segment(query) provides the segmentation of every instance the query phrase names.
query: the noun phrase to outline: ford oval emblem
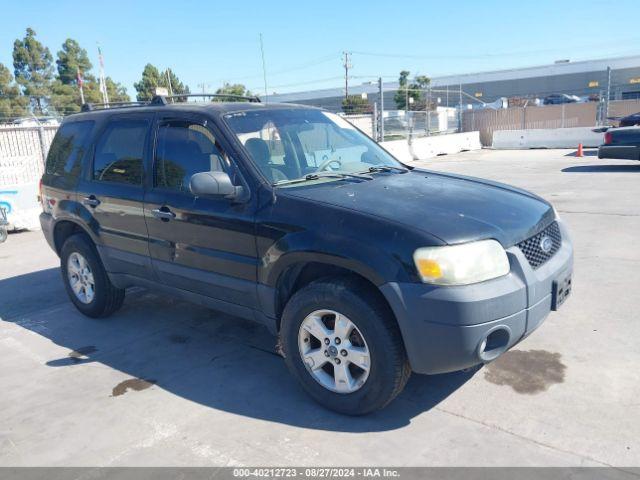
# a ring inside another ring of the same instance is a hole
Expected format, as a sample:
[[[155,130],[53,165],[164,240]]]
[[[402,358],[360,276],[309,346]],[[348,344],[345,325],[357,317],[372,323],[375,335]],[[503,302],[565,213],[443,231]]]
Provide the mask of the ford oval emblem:
[[[553,243],[552,239],[548,236],[544,235],[541,239],[539,244],[542,251],[547,254],[550,253],[553,247]]]

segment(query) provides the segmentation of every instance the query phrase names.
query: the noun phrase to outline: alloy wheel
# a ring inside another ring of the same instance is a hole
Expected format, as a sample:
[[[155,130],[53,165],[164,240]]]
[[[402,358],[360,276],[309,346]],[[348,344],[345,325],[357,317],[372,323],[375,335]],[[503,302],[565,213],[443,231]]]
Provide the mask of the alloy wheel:
[[[92,271],[86,259],[79,252],[72,252],[67,261],[67,277],[72,290],[78,300],[84,304],[90,304],[93,300],[95,296],[95,283]]]
[[[298,338],[299,351],[306,368],[313,378],[325,388],[336,393],[347,394],[357,391],[364,385],[369,375],[371,366],[370,351],[362,334],[355,324],[343,314],[332,310],[316,310],[305,317],[299,329]]]

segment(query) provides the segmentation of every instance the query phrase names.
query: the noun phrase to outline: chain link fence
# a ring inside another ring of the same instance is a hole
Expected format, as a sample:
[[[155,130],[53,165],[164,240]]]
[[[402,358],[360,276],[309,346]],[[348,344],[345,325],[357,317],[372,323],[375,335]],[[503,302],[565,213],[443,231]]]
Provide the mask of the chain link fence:
[[[0,127],[0,186],[24,184],[40,180],[43,172],[45,159],[58,126],[41,126],[39,127]]]

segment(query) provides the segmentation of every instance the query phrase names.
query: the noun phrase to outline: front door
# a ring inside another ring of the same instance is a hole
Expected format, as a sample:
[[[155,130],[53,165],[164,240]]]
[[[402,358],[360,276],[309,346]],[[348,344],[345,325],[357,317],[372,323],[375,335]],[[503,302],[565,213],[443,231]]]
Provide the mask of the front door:
[[[207,171],[226,171],[234,180],[239,175],[232,160],[223,150],[206,118],[190,115],[168,114],[156,120],[156,140],[152,177],[145,196],[145,213],[149,234],[149,248],[152,264],[159,279],[170,286],[233,304],[256,308],[256,281],[257,259],[254,231],[253,201],[240,203],[221,197],[195,197],[188,188],[192,174]]]

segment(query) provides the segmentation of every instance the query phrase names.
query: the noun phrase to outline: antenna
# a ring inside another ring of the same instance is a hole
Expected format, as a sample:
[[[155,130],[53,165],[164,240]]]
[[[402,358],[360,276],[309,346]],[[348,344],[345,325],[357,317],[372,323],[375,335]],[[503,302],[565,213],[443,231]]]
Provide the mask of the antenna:
[[[267,83],[266,68],[264,50],[263,40],[262,33],[259,34],[262,61],[263,75],[264,83],[265,99],[265,103],[268,103],[268,96]]]

